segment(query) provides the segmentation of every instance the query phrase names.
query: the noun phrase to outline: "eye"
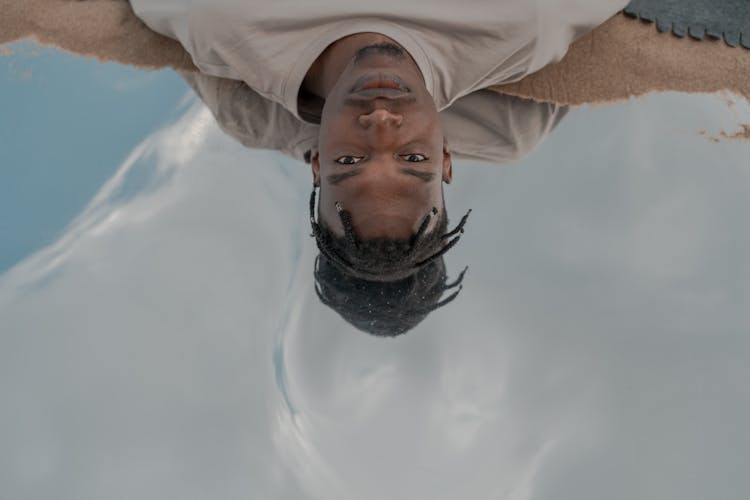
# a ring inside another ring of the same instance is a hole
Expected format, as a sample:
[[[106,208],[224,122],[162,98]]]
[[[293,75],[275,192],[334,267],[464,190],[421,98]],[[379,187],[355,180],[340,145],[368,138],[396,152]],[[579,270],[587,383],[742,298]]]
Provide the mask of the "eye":
[[[357,156],[346,155],[336,158],[334,162],[344,165],[351,165],[359,163],[364,157],[362,156]]]
[[[414,162],[412,163],[423,162],[429,160],[429,158],[421,154],[409,154],[405,155],[402,155],[402,158],[408,162]]]

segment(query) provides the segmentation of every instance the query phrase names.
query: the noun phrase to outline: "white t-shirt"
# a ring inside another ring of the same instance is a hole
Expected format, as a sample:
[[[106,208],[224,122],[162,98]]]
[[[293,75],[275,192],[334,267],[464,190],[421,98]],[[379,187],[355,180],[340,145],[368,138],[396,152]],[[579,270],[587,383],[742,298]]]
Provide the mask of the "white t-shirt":
[[[479,90],[456,100],[451,106],[439,112],[442,129],[450,145],[453,158],[498,163],[508,163],[524,157],[548,136],[567,112],[567,107],[549,103],[539,103],[502,94],[489,90]],[[212,112],[222,130],[247,147],[276,150],[302,161],[318,139],[319,126],[299,120],[280,104],[264,98],[243,82],[192,72],[186,72],[181,74]]]
[[[191,55],[196,66],[205,74],[243,81],[262,96],[282,105],[298,118],[297,98],[301,84],[309,68],[325,48],[338,39],[358,32],[377,32],[393,39],[407,50],[419,67],[439,110],[443,110],[461,97],[494,84],[509,83],[562,58],[573,40],[601,23],[625,6],[628,0],[374,0],[365,1],[351,0],[131,0],[132,9],[151,29],[179,41]]]

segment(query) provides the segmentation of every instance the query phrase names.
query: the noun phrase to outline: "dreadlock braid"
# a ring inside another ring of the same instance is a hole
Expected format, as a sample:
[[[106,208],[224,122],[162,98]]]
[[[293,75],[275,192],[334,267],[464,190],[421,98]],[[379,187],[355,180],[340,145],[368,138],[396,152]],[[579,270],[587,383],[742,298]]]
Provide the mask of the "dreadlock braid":
[[[321,254],[315,261],[315,291],[321,302],[334,310],[345,320],[359,330],[378,336],[396,336],[407,332],[419,324],[430,312],[453,301],[461,291],[466,267],[452,283],[446,283],[446,271],[443,259],[434,259],[406,278],[392,282],[372,281],[356,278],[345,272]],[[458,289],[446,298],[442,298],[445,292],[458,287]]]

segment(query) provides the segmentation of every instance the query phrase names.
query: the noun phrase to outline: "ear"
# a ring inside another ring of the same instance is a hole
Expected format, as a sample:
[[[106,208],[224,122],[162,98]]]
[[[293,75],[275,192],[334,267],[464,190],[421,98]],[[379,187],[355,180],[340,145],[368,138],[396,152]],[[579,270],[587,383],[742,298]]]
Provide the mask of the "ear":
[[[447,138],[444,137],[443,148],[443,154],[442,177],[444,183],[449,184],[452,182],[452,158],[450,148],[447,141]]]
[[[320,172],[319,151],[317,146],[313,146],[311,149],[311,155],[310,160],[311,169],[313,180],[313,186],[318,187],[320,186]]]

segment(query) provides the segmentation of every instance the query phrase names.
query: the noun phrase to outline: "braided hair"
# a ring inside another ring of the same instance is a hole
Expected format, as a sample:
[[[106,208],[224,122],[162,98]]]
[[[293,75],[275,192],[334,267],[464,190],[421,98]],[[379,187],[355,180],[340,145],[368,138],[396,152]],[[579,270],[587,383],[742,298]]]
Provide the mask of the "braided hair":
[[[367,280],[354,277],[342,270],[321,254],[316,259],[314,275],[315,279],[315,290],[321,302],[335,310],[341,317],[357,329],[373,335],[393,337],[407,332],[419,324],[430,312],[453,301],[461,291],[466,267],[452,283],[447,283],[445,264],[442,257],[432,260],[404,279],[388,282]],[[442,298],[445,292],[456,287],[459,288],[446,298]]]
[[[320,253],[329,261],[351,277],[371,281],[393,282],[404,279],[415,274],[418,270],[439,259],[459,241],[462,235],[471,210],[464,215],[458,225],[452,231],[447,231],[448,218],[445,208],[440,212],[434,207],[426,214],[416,233],[407,239],[375,238],[367,240],[360,240],[354,231],[351,215],[336,201],[336,209],[344,229],[344,237],[338,237],[326,226],[323,220],[317,223],[315,214],[316,190],[313,186],[309,204],[310,224]],[[430,220],[435,216],[439,217],[436,229],[426,233]]]

